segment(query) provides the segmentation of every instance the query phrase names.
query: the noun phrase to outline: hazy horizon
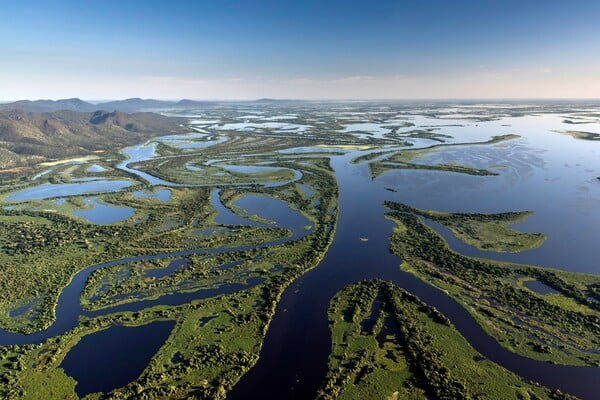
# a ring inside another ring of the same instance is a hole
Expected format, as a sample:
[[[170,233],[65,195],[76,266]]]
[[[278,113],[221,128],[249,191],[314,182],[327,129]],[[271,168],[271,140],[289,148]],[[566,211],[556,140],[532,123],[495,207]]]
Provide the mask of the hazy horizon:
[[[0,100],[81,98],[88,99],[161,98],[165,99],[244,100],[271,98],[310,100],[597,99],[600,95],[600,32],[600,3],[591,1],[557,2],[540,1],[491,3],[474,1],[411,3],[380,1],[358,4],[335,0],[326,3],[313,1],[293,2],[262,1],[226,3],[109,1],[98,7],[64,0],[51,3],[37,1],[4,5],[0,33],[5,40],[0,45],[4,61],[0,66]]]
[[[136,99],[147,100],[153,100],[169,102],[175,102],[183,100],[188,100],[202,102],[255,102],[263,100],[302,102],[383,102],[415,103],[420,102],[443,103],[471,103],[475,102],[486,103],[498,103],[499,105],[503,102],[512,103],[537,102],[600,102],[600,96],[587,98],[583,97],[577,98],[510,98],[365,98],[361,99],[353,98],[274,98],[266,97],[242,99],[230,98],[172,98],[150,97],[107,98],[103,99],[90,99],[77,97],[59,98],[30,98],[0,99],[0,104],[5,104],[20,101],[56,101],[76,99],[84,101],[93,104],[99,104],[107,102],[132,100]]]

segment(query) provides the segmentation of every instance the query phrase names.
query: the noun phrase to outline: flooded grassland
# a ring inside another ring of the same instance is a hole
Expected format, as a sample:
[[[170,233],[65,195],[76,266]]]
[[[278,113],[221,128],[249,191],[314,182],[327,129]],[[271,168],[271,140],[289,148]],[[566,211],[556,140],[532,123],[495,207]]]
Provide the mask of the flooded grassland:
[[[600,132],[600,108],[580,105],[409,105],[397,103],[224,103],[217,107],[186,111],[188,134],[164,136],[101,156],[42,166],[31,176],[3,180],[0,189],[0,396],[4,398],[253,398],[371,398],[562,398],[560,391],[588,399],[600,390],[600,279],[598,270],[600,225],[600,149],[594,135],[573,134],[570,120],[586,120],[586,132]],[[135,346],[141,337],[148,338],[148,347]]]

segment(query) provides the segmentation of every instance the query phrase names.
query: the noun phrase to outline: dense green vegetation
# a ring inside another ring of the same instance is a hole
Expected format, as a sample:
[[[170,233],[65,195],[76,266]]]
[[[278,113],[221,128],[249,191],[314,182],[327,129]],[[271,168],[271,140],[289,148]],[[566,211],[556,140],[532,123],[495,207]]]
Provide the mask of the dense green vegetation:
[[[449,228],[455,236],[464,242],[483,250],[499,252],[518,252],[533,249],[540,246],[546,238],[543,234],[535,234],[517,231],[508,226],[521,222],[523,222],[532,212],[510,212],[490,214],[472,213],[455,213],[421,210],[402,204],[397,204],[395,210],[420,215],[439,223]]]
[[[541,399],[560,398],[560,392],[552,393],[545,389],[524,381],[512,373],[489,361],[474,350],[443,315],[414,296],[390,283],[379,281],[364,281],[348,287],[334,297],[329,308],[329,318],[332,335],[332,350],[329,360],[329,370],[325,384],[318,394],[321,399],[522,399],[534,398]]]
[[[600,365],[600,356],[594,351],[600,347],[600,304],[598,296],[593,290],[600,282],[600,277],[530,266],[504,263],[467,257],[452,251],[439,235],[427,226],[404,205],[388,201],[387,206],[393,211],[390,215],[398,225],[391,239],[391,250],[403,259],[402,268],[444,290],[461,304],[478,320],[485,330],[509,350],[531,358],[559,363],[578,365]],[[558,294],[542,295],[523,286],[523,277],[536,279],[556,290]]]
[[[80,324],[65,334],[36,345],[4,347],[0,367],[3,398],[75,398],[74,381],[59,368],[62,359],[81,338],[113,325],[139,326],[158,320],[174,320],[177,324],[170,337],[153,359],[139,379],[109,395],[115,397],[223,398],[228,389],[256,362],[265,331],[281,293],[292,281],[317,264],[329,245],[334,232],[337,202],[337,186],[327,158],[320,155],[303,154],[295,157],[273,157],[273,162],[284,171],[300,170],[299,182],[284,183],[292,177],[261,176],[257,183],[271,180],[285,185],[277,187],[249,186],[221,188],[220,199],[227,208],[242,215],[246,212],[234,206],[235,200],[247,194],[260,194],[284,201],[307,217],[306,236],[289,242],[290,230],[276,227],[228,226],[215,223],[216,212],[210,202],[212,187],[171,187],[168,202],[152,197],[136,197],[133,193],[144,187],[141,183],[118,193],[94,196],[106,203],[134,208],[135,216],[114,225],[94,225],[70,216],[71,211],[85,208],[84,196],[74,196],[59,204],[52,199],[16,204],[12,210],[1,210],[0,226],[3,230],[0,259],[4,274],[0,274],[0,282],[6,290],[2,291],[2,323],[5,328],[21,332],[33,332],[52,323],[57,297],[74,274],[89,265],[133,255],[149,255],[182,250],[199,250],[198,254],[188,256],[189,262],[159,278],[148,275],[147,271],[164,269],[174,258],[162,258],[101,268],[91,274],[81,295],[82,306],[107,313],[90,319],[81,317]],[[136,312],[110,313],[110,307],[179,293],[198,293],[197,300],[175,306],[155,305]],[[84,166],[56,167],[42,179],[67,182],[75,177],[86,176]],[[92,160],[108,170],[97,174],[105,177],[123,175],[113,167],[121,158]],[[241,283],[240,289],[230,294],[218,295],[218,289]],[[158,150],[176,157],[180,152],[176,149],[160,145]],[[281,239],[281,243],[263,248],[259,245]],[[205,290],[217,289],[217,293],[203,299]],[[212,256],[202,250],[222,249]],[[247,250],[227,250],[238,246],[248,246]],[[310,188],[311,196],[307,195],[301,187]],[[236,149],[241,155],[248,149]]]
[[[0,246],[7,250],[0,255],[4,273],[0,275],[0,285],[3,289],[0,299],[0,320],[3,326],[12,330],[28,332],[47,326],[53,320],[53,309],[58,295],[76,272],[89,265],[127,256],[190,248],[205,244],[208,239],[216,244],[239,240],[229,236],[206,238],[194,234],[191,219],[211,214],[208,189],[180,189],[173,192],[172,201],[167,203],[142,199],[138,200],[125,193],[110,195],[107,199],[120,200],[121,204],[135,205],[140,222],[133,224],[97,225],[84,222],[59,212],[26,210],[5,210],[1,212],[4,216],[0,225],[1,235]],[[9,317],[9,311],[32,301],[36,302],[38,307],[30,307],[27,313],[29,318],[16,320]],[[170,220],[176,221],[168,230],[160,229]],[[29,216],[31,220],[23,221],[23,216]],[[9,224],[8,216],[13,217]]]
[[[56,397],[73,398],[74,381],[58,367],[65,355],[81,337],[115,324],[135,326],[158,320],[176,320],[177,324],[170,337],[152,360],[140,378],[109,395],[118,398],[142,397],[153,398],[162,396],[185,399],[190,397],[218,399],[224,397],[228,389],[256,362],[264,334],[282,290],[296,278],[319,261],[331,238],[322,231],[295,242],[269,248],[261,252],[263,256],[261,271],[254,271],[265,279],[262,284],[230,295],[214,297],[177,306],[157,306],[137,312],[126,312],[82,320],[79,326],[61,337],[51,339],[40,345],[8,348],[7,359],[12,360],[0,368],[0,372],[7,383],[0,394],[19,393],[24,399],[34,399]],[[247,254],[236,254],[241,259],[250,259],[257,254],[251,251]],[[274,270],[265,266],[286,265],[283,269]],[[88,398],[98,398],[91,394]]]
[[[155,198],[134,197],[132,193],[143,188],[141,182],[121,192],[97,196],[98,200],[110,205],[130,207],[135,210],[135,216],[118,224],[107,226],[90,224],[83,220],[72,218],[70,212],[87,207],[83,201],[86,196],[74,196],[59,205],[53,199],[32,201],[14,205],[12,210],[0,210],[5,219],[0,219],[0,249],[0,260],[6,273],[0,275],[0,286],[4,289],[0,298],[0,325],[15,331],[30,332],[46,327],[53,320],[53,309],[58,295],[76,272],[89,265],[133,255],[153,254],[181,250],[257,244],[288,236],[284,230],[273,228],[265,229],[242,227],[224,229],[213,222],[215,212],[210,204],[211,187],[196,188],[188,187],[172,188],[169,202],[162,202]],[[183,155],[181,150],[161,143],[157,150],[171,156],[172,165],[185,166],[191,159],[204,160],[228,151],[230,161],[254,148],[267,153],[260,158],[249,160],[249,164],[271,159],[273,165],[279,168],[273,173],[259,174],[223,173],[224,177],[212,180],[201,176],[194,181],[208,185],[226,181],[230,183],[250,183],[273,182],[282,184],[294,177],[292,169],[301,171],[301,182],[331,199],[337,195],[331,191],[335,186],[327,161],[320,155],[279,156],[267,152],[285,147],[287,138],[273,139],[268,136],[264,137],[255,136],[250,139],[234,138],[215,149],[204,149]],[[304,198],[303,192],[293,184],[277,188],[244,187],[221,192],[226,204],[244,193],[262,193],[287,202],[302,211],[314,225],[328,203],[319,196],[309,199]],[[104,178],[138,178],[114,167],[123,157],[115,154],[107,158],[91,160],[107,171],[89,173],[90,162],[76,165],[58,164],[39,179],[51,182],[69,182],[76,178],[97,176]],[[181,167],[171,175],[169,165],[163,165],[168,178],[175,181],[187,179]],[[27,309],[16,318],[12,311],[23,307]],[[22,215],[29,216],[29,220],[14,219]],[[177,291],[172,281],[168,286]],[[130,282],[132,288],[141,284]],[[213,234],[199,234],[211,230]],[[153,281],[151,286],[163,284]],[[305,138],[299,144],[307,143]]]

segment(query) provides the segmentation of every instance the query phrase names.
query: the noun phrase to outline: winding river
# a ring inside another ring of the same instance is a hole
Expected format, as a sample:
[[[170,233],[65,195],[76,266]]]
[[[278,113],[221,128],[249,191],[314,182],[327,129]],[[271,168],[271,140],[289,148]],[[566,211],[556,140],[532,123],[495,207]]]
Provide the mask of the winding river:
[[[389,240],[394,224],[385,218],[386,209],[382,206],[386,200],[405,202],[407,193],[392,181],[372,180],[366,163],[352,164],[350,160],[366,152],[351,151],[339,156],[331,156],[331,163],[338,181],[340,193],[337,225],[334,239],[328,252],[318,266],[301,277],[286,289],[270,325],[257,363],[239,382],[229,394],[230,399],[302,399],[313,398],[326,373],[327,361],[331,348],[331,338],[327,318],[327,311],[331,298],[346,286],[361,280],[374,278],[388,280],[416,295],[425,302],[435,307],[446,316],[477,351],[487,358],[523,377],[586,399],[593,399],[600,391],[600,368],[555,365],[526,358],[509,352],[488,335],[465,309],[441,291],[400,270],[400,259],[389,252]],[[214,289],[167,295],[154,300],[135,302],[90,313],[81,307],[79,297],[89,275],[97,269],[131,262],[163,258],[184,257],[195,254],[213,254],[251,249],[257,246],[182,251],[149,256],[125,258],[91,266],[79,272],[61,293],[56,310],[56,320],[47,330],[29,335],[22,335],[0,330],[0,345],[37,343],[66,332],[77,325],[79,316],[97,316],[125,310],[133,311],[160,304],[182,304],[192,300],[242,290],[259,282],[250,279],[247,283]],[[258,196],[241,198],[241,208],[277,222],[274,226],[289,228],[293,236],[259,245],[265,248],[300,238],[313,231],[304,227],[311,224],[298,212],[273,203],[274,199]],[[131,158],[119,166],[153,184],[167,185],[171,184],[131,168],[126,164],[152,156],[154,149],[139,147],[140,153],[133,150],[124,152]],[[237,216],[222,205],[217,190],[212,193],[212,203],[219,213],[219,221],[225,224],[260,224]],[[454,249],[473,255],[475,250],[463,246],[448,233],[437,227]],[[300,171],[295,171],[294,182],[302,176]]]
[[[337,176],[340,192],[338,221],[334,241],[321,263],[296,281],[284,292],[266,336],[257,364],[242,378],[229,395],[229,399],[312,399],[326,374],[327,363],[331,348],[331,336],[328,324],[327,312],[331,298],[346,286],[362,280],[374,278],[388,280],[416,295],[425,302],[435,307],[453,322],[458,330],[477,351],[487,358],[523,377],[586,399],[593,399],[600,391],[600,368],[556,365],[529,359],[506,350],[487,334],[465,309],[441,291],[399,269],[400,259],[389,252],[389,240],[394,224],[384,217],[387,210],[383,207],[384,200],[403,201],[403,193],[386,190],[377,180],[372,181],[366,164],[351,164],[350,160],[362,153],[352,153],[331,158],[331,162]],[[369,238],[366,242],[359,238]]]
[[[228,294],[251,287],[259,283],[256,279],[249,279],[246,284],[233,284],[214,289],[202,289],[195,292],[185,293],[167,294],[154,300],[148,300],[129,303],[96,311],[87,311],[81,306],[80,295],[90,274],[99,269],[134,262],[177,257],[185,257],[197,254],[213,255],[228,252],[244,251],[259,248],[275,246],[290,241],[299,239],[311,233],[314,228],[306,229],[311,223],[298,211],[290,209],[286,203],[272,198],[251,195],[241,197],[237,202],[241,203],[249,213],[258,215],[274,222],[273,226],[243,218],[233,213],[221,203],[218,190],[214,189],[211,197],[212,204],[219,214],[219,221],[225,222],[235,225],[285,227],[291,231],[291,236],[264,243],[257,246],[253,245],[208,249],[188,250],[145,256],[134,256],[98,264],[90,266],[78,272],[60,294],[56,308],[56,315],[55,322],[45,330],[26,335],[15,333],[0,329],[0,345],[19,345],[40,343],[49,338],[63,334],[78,325],[79,316],[95,317],[123,311],[136,311],[157,305],[175,305],[188,303],[193,300],[211,297],[222,294]],[[281,220],[285,215],[285,221]]]

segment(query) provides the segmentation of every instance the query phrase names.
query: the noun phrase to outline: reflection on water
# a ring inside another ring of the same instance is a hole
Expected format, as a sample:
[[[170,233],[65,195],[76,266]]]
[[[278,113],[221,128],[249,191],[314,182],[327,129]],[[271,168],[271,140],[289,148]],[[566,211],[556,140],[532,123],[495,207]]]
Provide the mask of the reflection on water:
[[[101,173],[106,171],[107,170],[103,167],[97,164],[94,164],[89,167],[88,167],[86,171],[92,173]]]
[[[403,171],[389,172],[372,181],[367,163],[352,164],[348,161],[362,154],[356,152],[345,156],[333,157],[331,163],[338,179],[340,190],[339,213],[334,241],[319,266],[303,275],[284,292],[266,337],[256,366],[241,378],[231,394],[231,398],[255,398],[265,396],[284,398],[294,395],[300,398],[312,398],[325,373],[331,344],[329,325],[326,317],[330,299],[345,286],[364,279],[377,278],[390,281],[414,294],[446,315],[475,349],[489,359],[524,377],[585,397],[593,398],[592,393],[596,393],[599,370],[593,367],[577,367],[553,365],[519,356],[502,347],[482,329],[463,307],[438,290],[399,268],[401,260],[389,252],[389,237],[393,229],[393,223],[385,218],[384,201],[389,200],[407,203],[418,208],[457,211],[496,212],[513,210],[513,205],[521,205],[516,210],[540,209],[525,207],[513,198],[508,205],[499,200],[503,198],[498,192],[507,190],[532,176],[547,164],[536,165],[532,168],[535,173],[510,181],[500,191],[495,185],[504,181],[494,181],[495,177],[476,177],[444,172]],[[568,254],[572,257],[582,250],[587,252],[588,261],[600,259],[592,255],[598,251],[596,246],[584,243],[581,250],[575,244]],[[523,258],[527,254],[537,261],[553,261],[544,257],[543,247],[537,250],[514,255]],[[493,196],[486,197],[487,203],[475,196],[483,188],[496,189]],[[522,200],[529,194],[526,190],[521,193],[514,191],[510,194]],[[540,207],[550,207],[552,203],[538,197]],[[273,370],[278,371],[278,380],[271,379]],[[466,193],[470,185],[478,189]],[[361,237],[369,238],[368,242],[359,242]],[[547,224],[556,230],[561,226]]]
[[[200,149],[215,145],[223,142],[227,139],[223,137],[216,138],[212,136],[206,131],[202,129],[195,128],[196,133],[175,135],[164,136],[154,139],[169,146],[181,149]]]
[[[136,175],[151,185],[157,185],[171,186],[175,185],[139,170],[129,167],[128,164],[150,160],[156,156],[156,149],[157,143],[153,142],[147,142],[141,145],[134,146],[121,150],[121,153],[127,158],[116,166],[117,168],[130,173]]]

